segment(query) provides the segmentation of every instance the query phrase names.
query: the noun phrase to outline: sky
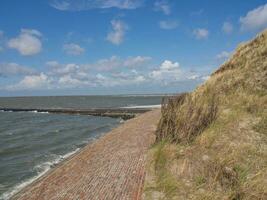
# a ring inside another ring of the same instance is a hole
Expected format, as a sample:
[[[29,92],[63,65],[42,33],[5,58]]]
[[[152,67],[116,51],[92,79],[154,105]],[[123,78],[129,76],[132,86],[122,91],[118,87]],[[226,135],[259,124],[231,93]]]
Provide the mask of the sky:
[[[0,0],[0,96],[59,95],[149,94],[164,93],[177,93],[192,90],[210,77],[208,76],[230,57],[239,43],[251,39],[267,27],[267,0],[203,0],[199,1],[191,0],[52,0]]]

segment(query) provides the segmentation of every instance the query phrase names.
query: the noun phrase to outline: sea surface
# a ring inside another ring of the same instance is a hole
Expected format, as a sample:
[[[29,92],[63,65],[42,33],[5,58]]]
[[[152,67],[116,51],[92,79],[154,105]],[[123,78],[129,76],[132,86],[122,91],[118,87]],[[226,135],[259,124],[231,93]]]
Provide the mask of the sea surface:
[[[50,97],[0,97],[0,199],[8,199],[23,188],[41,176],[60,162],[70,156],[89,143],[95,140],[123,122],[120,118],[101,117],[81,115],[58,114],[42,113],[33,111],[29,112],[7,112],[1,111],[1,108],[75,108],[79,109],[98,108],[119,108],[123,107],[132,108],[158,106],[161,102],[162,96],[150,95],[130,95],[123,95],[119,96],[72,96]]]

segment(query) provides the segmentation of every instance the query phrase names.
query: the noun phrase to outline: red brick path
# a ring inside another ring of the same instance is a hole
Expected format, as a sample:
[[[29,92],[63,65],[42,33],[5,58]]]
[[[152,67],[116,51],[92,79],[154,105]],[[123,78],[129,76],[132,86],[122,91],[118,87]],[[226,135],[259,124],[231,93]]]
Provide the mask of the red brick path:
[[[111,200],[140,199],[142,191],[145,173],[144,164],[145,166],[145,155],[148,148],[154,141],[154,137],[153,133],[160,116],[160,110],[156,110],[148,112],[126,122],[92,144],[87,146],[80,152],[49,173],[32,184],[15,196],[15,199],[26,200],[49,200],[62,199],[81,200],[85,199],[92,200]]]

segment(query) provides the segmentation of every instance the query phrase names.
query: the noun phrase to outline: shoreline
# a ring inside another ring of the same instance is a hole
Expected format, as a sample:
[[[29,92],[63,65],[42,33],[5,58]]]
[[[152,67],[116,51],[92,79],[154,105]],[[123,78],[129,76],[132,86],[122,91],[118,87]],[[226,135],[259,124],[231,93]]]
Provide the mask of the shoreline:
[[[76,156],[77,156],[84,151],[86,147],[92,145],[97,142],[97,141],[103,137],[104,137],[111,132],[112,132],[112,130],[117,128],[123,124],[119,124],[118,126],[113,128],[113,129],[94,140],[89,142],[84,146],[73,151],[74,153],[57,163],[53,166],[47,171],[45,172],[40,176],[37,175],[38,178],[35,179],[20,190],[13,195],[9,197],[11,200],[15,199],[14,200],[18,199],[19,195],[25,190],[27,190],[27,188],[31,187],[31,185],[36,183],[40,181],[44,178],[50,174],[55,170],[65,164]],[[30,180],[29,178],[28,182]],[[27,180],[26,181],[27,183]]]
[[[97,142],[97,140],[101,138],[101,137],[94,141],[87,143],[84,147],[80,148],[77,148],[74,152],[74,153],[60,161],[56,164],[53,166],[48,170],[39,176],[38,173],[36,176],[37,178],[30,181],[30,179],[25,181],[25,182],[29,181],[30,183],[20,189],[20,190],[9,197],[8,198],[12,200],[18,199],[20,194],[24,192],[23,191],[27,190],[27,188],[32,187],[30,186],[40,181],[44,178],[50,174],[55,170],[60,167],[73,158],[73,157],[78,156],[78,154],[82,152],[86,146],[91,145],[95,142]],[[105,135],[101,136],[104,137]],[[23,183],[24,182],[20,183],[23,184]],[[108,134],[107,132],[106,134]],[[33,176],[32,178],[34,178]]]
[[[158,112],[159,109],[153,109],[152,111],[142,114],[135,118],[129,120],[122,124],[121,124],[94,141],[90,142],[73,154],[66,158],[61,161],[53,167],[36,179],[34,180],[24,187],[19,191],[10,197],[10,199],[21,199],[24,195],[26,193],[30,190],[36,185],[41,184],[47,180],[44,180],[50,177],[50,176],[54,176],[54,173],[56,173],[66,166],[72,164],[73,162],[77,164],[77,158],[82,157],[82,155],[88,153],[87,151],[94,150],[94,146],[97,146],[101,141],[105,140],[115,134],[116,136],[116,130],[126,128],[124,127],[128,125],[126,124],[134,124],[138,126],[138,123],[134,122],[139,118],[141,117],[145,118],[144,117],[152,112]],[[32,199],[36,199],[34,198],[29,198]]]
[[[34,184],[37,182],[41,181],[41,179],[46,177],[47,176],[55,170],[63,165],[74,157],[79,155],[78,154],[80,153],[88,146],[92,145],[98,141],[100,139],[111,132],[112,132],[112,130],[117,128],[123,124],[118,124],[118,126],[105,133],[102,133],[99,137],[92,140],[93,141],[88,141],[83,147],[75,149],[75,150],[63,155],[63,157],[67,155],[67,154],[71,154],[65,158],[64,158],[57,163],[53,164],[48,170],[40,173],[35,176],[24,181],[14,186],[14,188],[17,186],[24,184],[26,182],[30,182],[27,184],[12,195],[9,196],[8,194],[7,198],[10,199],[17,199],[20,194],[21,193],[33,184]],[[8,193],[12,193],[13,189]],[[2,195],[5,194],[4,192]]]
[[[4,192],[1,197],[3,196],[4,199],[12,199],[21,192],[32,184],[33,184],[44,176],[48,175],[50,172],[58,167],[73,156],[74,156],[80,152],[85,146],[89,145],[94,141],[87,143],[84,147],[80,148],[79,148],[64,155],[62,155],[63,159],[58,161],[55,160],[51,162],[56,162],[51,165],[48,170],[45,170],[28,179],[13,186],[13,188],[9,191]],[[16,188],[20,188],[21,189],[16,189]],[[42,163],[43,164],[47,162]],[[71,155],[68,155],[69,154]]]

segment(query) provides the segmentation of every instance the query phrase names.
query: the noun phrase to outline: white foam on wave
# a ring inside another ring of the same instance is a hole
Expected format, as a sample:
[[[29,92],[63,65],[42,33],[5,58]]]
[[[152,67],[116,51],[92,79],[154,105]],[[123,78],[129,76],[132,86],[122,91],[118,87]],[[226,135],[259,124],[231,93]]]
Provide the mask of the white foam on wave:
[[[10,113],[14,111],[8,110],[0,110],[0,112],[10,112]]]
[[[39,178],[49,171],[51,168],[65,159],[76,153],[76,152],[80,150],[80,148],[78,148],[66,154],[57,156],[54,160],[45,162],[41,164],[34,167],[38,172],[39,173],[35,176],[25,181],[18,184],[17,184],[9,190],[1,195],[0,198],[0,200],[7,200],[27,186]]]
[[[34,111],[27,111],[33,113],[38,113],[38,111],[36,110],[32,110]]]
[[[11,110],[2,110],[2,112],[14,112]]]
[[[37,112],[42,114],[46,114],[50,113],[46,111],[44,112]]]
[[[35,110],[31,111],[19,111],[5,110],[0,110],[0,112],[19,112],[20,113],[25,112],[36,113],[47,114],[50,112],[46,111],[39,111]]]
[[[129,109],[140,108],[161,108],[161,107],[160,103],[159,105],[144,105],[132,106],[120,107],[123,108]]]
[[[44,111],[32,110],[34,111],[23,111],[26,112],[37,113],[48,114],[50,112]]]

